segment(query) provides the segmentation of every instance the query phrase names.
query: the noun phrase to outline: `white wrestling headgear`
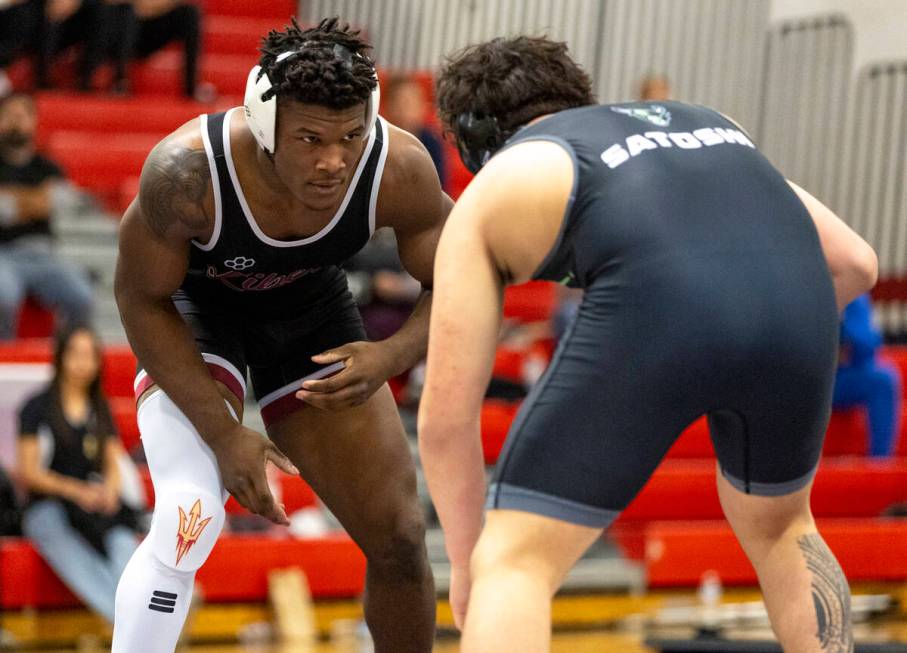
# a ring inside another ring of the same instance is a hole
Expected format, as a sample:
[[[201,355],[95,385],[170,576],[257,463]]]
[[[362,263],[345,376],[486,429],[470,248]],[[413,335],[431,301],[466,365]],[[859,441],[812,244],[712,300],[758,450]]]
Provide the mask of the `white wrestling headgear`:
[[[277,96],[269,77],[260,66],[256,65],[251,70],[248,76],[244,99],[244,108],[248,126],[259,145],[269,154],[273,154],[275,149],[275,139],[277,104]],[[376,85],[367,102],[365,139],[374,127],[380,101],[380,90],[375,72]],[[333,48],[334,56],[338,59],[351,62],[354,57],[361,58],[374,68],[369,60],[361,54],[352,52],[341,44],[335,44]],[[308,45],[315,47],[326,47],[326,43],[308,42],[303,44],[303,50],[285,52],[277,56],[275,63],[281,63],[303,52]]]

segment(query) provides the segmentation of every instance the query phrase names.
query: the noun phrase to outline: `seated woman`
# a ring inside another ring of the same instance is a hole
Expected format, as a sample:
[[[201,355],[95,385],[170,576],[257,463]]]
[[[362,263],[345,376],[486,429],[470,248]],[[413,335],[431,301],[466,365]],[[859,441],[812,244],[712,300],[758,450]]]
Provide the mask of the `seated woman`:
[[[22,530],[64,583],[85,603],[112,623],[116,588],[121,573],[137,546],[132,513],[120,505],[118,460],[122,451],[100,383],[101,348],[94,334],[85,328],[75,328],[60,335],[56,342],[53,379],[47,388],[26,402],[20,412],[19,475],[29,491],[29,502],[24,512]]]

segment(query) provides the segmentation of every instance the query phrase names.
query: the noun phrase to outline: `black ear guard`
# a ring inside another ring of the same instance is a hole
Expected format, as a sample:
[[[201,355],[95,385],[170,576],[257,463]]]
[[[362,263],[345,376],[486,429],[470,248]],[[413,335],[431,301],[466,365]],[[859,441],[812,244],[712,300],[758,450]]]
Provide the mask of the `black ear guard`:
[[[505,131],[500,128],[496,117],[472,112],[458,114],[454,126],[454,133],[460,156],[467,169],[475,175],[502,146],[514,131]]]

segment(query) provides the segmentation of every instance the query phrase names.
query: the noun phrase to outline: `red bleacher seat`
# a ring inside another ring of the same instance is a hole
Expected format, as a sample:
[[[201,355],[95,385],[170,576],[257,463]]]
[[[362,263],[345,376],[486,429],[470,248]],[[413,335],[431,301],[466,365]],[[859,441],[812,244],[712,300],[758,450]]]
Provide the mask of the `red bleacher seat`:
[[[108,399],[114,422],[121,441],[127,452],[131,452],[136,447],[140,444],[140,435],[136,419],[135,399],[131,397],[112,397]]]
[[[271,30],[281,30],[289,21],[287,17],[281,18],[264,18],[240,16],[216,15],[206,16],[204,23],[204,35],[203,39],[206,55],[212,57],[223,55],[230,55],[257,56],[262,39]]]
[[[907,382],[907,346],[901,345],[883,346],[878,354],[880,358],[893,364],[899,370],[902,380],[902,390]]]
[[[57,92],[46,92],[38,95],[37,100],[41,128],[40,139],[42,143],[48,142],[52,134],[59,131],[102,133],[106,135],[117,133],[151,133],[160,136],[170,132],[189,120],[212,109],[209,105],[185,100],[178,96],[155,99],[154,103],[143,97],[115,98],[101,95],[93,96],[75,95]]]
[[[54,331],[55,319],[52,311],[40,305],[34,298],[28,297],[21,306],[18,318],[17,338],[43,338],[51,336]]]
[[[174,98],[180,97],[182,90],[182,71],[183,67],[182,54],[176,49],[155,54],[146,61],[133,65],[131,76],[134,92],[139,95],[153,95]],[[202,56],[199,71],[199,81],[211,83],[220,95],[243,95],[249,71],[258,59],[258,53],[253,50],[246,54],[240,55],[223,55]]]
[[[0,610],[18,609],[26,607],[43,608],[73,607],[78,605],[78,601],[41,558],[29,542],[23,538],[0,538]]]
[[[511,424],[519,408],[519,404],[503,401],[490,399],[484,401],[481,411],[481,433],[484,457],[486,465],[491,465],[495,464],[502,449]]]
[[[493,369],[493,376],[499,378],[506,379],[521,383],[523,378],[523,365],[528,353],[525,349],[513,348],[503,346],[499,346],[496,351]]]
[[[728,525],[723,522],[657,522],[649,525],[646,531],[646,568],[649,587],[693,586],[698,584],[704,571],[713,570],[718,573],[723,583],[752,585],[758,582],[755,573]],[[819,529],[827,543],[836,556],[850,581],[907,581],[907,520],[865,519],[832,519],[818,521]]]
[[[0,363],[51,363],[53,356],[53,349],[52,342],[46,338],[29,338],[4,342],[0,341]]]
[[[868,450],[868,438],[866,430],[865,412],[861,410],[855,409],[833,411],[828,427],[823,452],[823,456],[842,456],[865,455]],[[706,417],[701,417],[688,426],[668,452],[667,458],[709,458],[714,456]]]
[[[666,454],[666,458],[709,458],[714,456],[707,420],[704,416],[697,419],[684,430]]]
[[[136,358],[127,345],[109,345],[104,347],[103,358],[104,377],[103,388],[109,397],[133,397],[132,385],[136,367]],[[11,363],[50,363],[53,358],[53,342],[48,338],[34,338],[0,342],[0,362]]]
[[[108,397],[125,397],[134,398],[133,382],[135,377],[137,363],[135,355],[127,345],[109,345],[104,348],[103,367],[103,388]]]
[[[388,379],[388,384],[397,405],[403,405],[408,399],[407,391],[409,380],[409,371],[405,372],[405,373]]]
[[[14,89],[27,89],[32,87],[32,69],[31,62],[25,57],[21,57],[9,65],[4,72],[6,73]]]
[[[557,300],[557,288],[555,284],[543,281],[533,281],[527,283],[508,287],[505,292],[503,312],[505,317],[525,322],[544,321],[549,319],[556,306]]]
[[[506,379],[518,383],[527,382],[524,366],[528,362],[532,363],[537,360],[546,366],[551,360],[556,343],[553,339],[544,338],[532,342],[529,346],[517,347],[506,345],[500,345],[496,349],[492,375],[497,378]]]
[[[447,177],[446,192],[455,200],[460,196],[474,176],[465,166],[460,158],[459,153],[456,146],[445,140],[444,143],[444,152],[447,165]]]
[[[116,201],[121,183],[125,178],[138,175],[148,153],[160,139],[159,134],[117,133],[100,136],[97,132],[56,131],[49,137],[47,149],[49,156],[59,163],[73,182],[93,192],[106,202],[112,204]],[[103,138],[103,147],[97,147],[99,138]]]
[[[245,0],[204,0],[202,4],[206,17],[219,15],[253,17],[254,18],[272,17],[289,21],[289,17],[296,14],[296,5],[290,0],[258,0],[252,3]]]
[[[817,517],[851,517],[878,516],[886,507],[899,502],[907,502],[907,460],[895,459],[880,461],[862,458],[827,458],[822,461],[812,490],[812,510]],[[671,519],[719,519],[723,517],[715,488],[716,465],[715,460],[670,460],[661,465],[641,492],[621,515],[620,521],[649,521]]]
[[[826,433],[826,437],[823,449],[823,456],[862,456],[868,453],[868,439],[865,410],[859,409],[848,409],[846,410],[837,410],[832,413]]]
[[[260,602],[267,599],[267,573],[274,569],[300,567],[305,573],[314,598],[348,598],[358,596],[364,588],[365,560],[361,552],[348,536],[341,534],[309,539],[277,538],[259,535],[228,535],[221,537],[206,563],[198,573],[197,584],[206,600],[214,602]],[[0,538],[0,610],[72,607],[78,605],[78,601],[40,557],[29,542],[23,538]]]
[[[300,477],[292,476],[280,474],[280,493],[281,501],[284,505],[288,516],[299,510],[316,506],[318,502],[317,496],[310,486]]]
[[[609,533],[618,543],[626,556],[636,559],[642,558],[644,548],[644,534],[648,523],[661,520],[706,520],[723,518],[715,486],[716,464],[713,459],[693,460],[674,459],[664,462],[636,498],[621,515]],[[821,464],[812,492],[812,510],[817,517],[875,517],[892,504],[907,501],[907,460],[897,459],[880,461],[862,458],[826,458]]]
[[[300,567],[306,575],[313,598],[352,598],[360,595],[364,588],[366,561],[360,550],[346,534],[339,534],[310,539],[276,539],[259,536],[233,536],[221,538],[197,576],[197,582],[206,601],[215,602],[264,601],[268,598],[267,575],[272,570]]]
[[[116,210],[120,213],[123,213],[138,195],[140,179],[139,176],[131,176],[124,179],[120,184],[115,205]]]

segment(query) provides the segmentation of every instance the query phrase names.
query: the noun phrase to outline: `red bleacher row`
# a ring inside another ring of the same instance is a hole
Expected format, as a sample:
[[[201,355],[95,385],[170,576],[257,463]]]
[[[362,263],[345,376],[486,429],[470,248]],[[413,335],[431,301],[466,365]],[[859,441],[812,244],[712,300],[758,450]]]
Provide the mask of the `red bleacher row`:
[[[220,95],[213,105],[182,99],[179,94],[182,62],[182,53],[172,48],[153,56],[147,63],[135,64],[132,75],[135,97],[116,98],[103,95],[85,96],[62,92],[41,93],[37,97],[39,116],[39,143],[44,151],[62,167],[70,179],[96,196],[112,211],[120,214],[135,196],[138,176],[149,150],[169,132],[200,114],[224,109],[240,104],[247,75],[257,59],[258,36],[286,20],[213,15],[207,18],[205,34],[207,53],[202,62],[200,79],[215,85]],[[452,144],[445,142],[448,176],[447,192],[456,198],[472,177],[460,160]],[[433,79],[429,73],[419,73],[414,76],[425,88],[429,99],[433,94]],[[13,78],[22,81],[24,64],[20,64],[13,72]],[[426,107],[426,116],[436,121],[430,102]],[[388,73],[381,70],[382,81],[386,81]]]
[[[40,123],[39,142],[45,152],[63,168],[70,179],[96,196],[112,211],[121,214],[136,195],[138,177],[147,154],[166,134],[200,114],[228,108],[239,103],[238,96],[224,96],[213,106],[171,97],[156,98],[151,102],[145,97],[118,99],[99,97],[82,98],[63,93],[43,93],[38,96]],[[454,197],[458,196],[471,177],[461,162],[453,145],[445,142],[448,177],[447,191]],[[236,73],[244,80],[251,63],[220,63]],[[422,75],[418,77],[430,89],[431,76]],[[162,53],[161,58],[176,53]]]
[[[339,534],[310,539],[280,538],[257,535],[223,535],[197,576],[198,589],[207,602],[265,602],[268,596],[267,578],[270,570],[299,566],[306,574],[312,595],[316,598],[342,598],[358,596],[364,588],[365,558],[356,545],[345,535]],[[78,606],[79,602],[47,566],[28,541],[20,538],[0,538],[0,611],[27,608],[54,608]]]
[[[757,579],[754,571],[726,522],[653,522],[646,527],[645,535],[647,579],[650,587],[692,586],[699,582],[704,572],[711,570],[718,572],[723,583],[735,585],[756,585]],[[907,580],[907,519],[850,518],[844,519],[817,519],[818,527],[828,545],[834,552],[850,582],[902,582]]]

